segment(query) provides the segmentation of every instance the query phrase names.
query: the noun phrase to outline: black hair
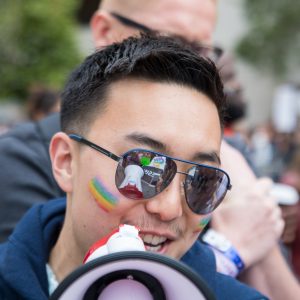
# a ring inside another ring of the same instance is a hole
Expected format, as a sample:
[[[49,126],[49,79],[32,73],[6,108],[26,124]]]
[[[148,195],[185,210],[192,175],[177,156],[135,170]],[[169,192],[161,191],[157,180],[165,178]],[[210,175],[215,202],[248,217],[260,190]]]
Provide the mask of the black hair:
[[[107,100],[107,93],[112,83],[124,79],[131,78],[161,82],[173,83],[193,88],[204,94],[210,98],[216,106],[218,111],[221,125],[223,125],[223,112],[225,108],[225,103],[222,83],[217,69],[213,62],[206,58],[202,57],[188,45],[182,43],[182,39],[160,36],[156,34],[148,35],[143,34],[139,37],[131,37],[119,43],[115,43],[89,56],[71,75],[62,94],[62,101],[61,122],[62,130],[67,133],[72,133],[84,134],[100,112],[104,110]]]
[[[27,100],[27,107],[28,115],[30,119],[35,121],[40,118],[44,117],[53,112],[53,110],[60,102],[60,93],[52,88],[37,84],[29,88],[29,94]]]
[[[245,118],[247,111],[247,107],[246,102],[245,102],[243,97],[242,90],[240,89],[230,89],[226,87],[226,83],[224,81],[224,87],[225,85],[224,91],[226,98],[226,111],[223,118],[225,127],[230,127],[236,122]]]

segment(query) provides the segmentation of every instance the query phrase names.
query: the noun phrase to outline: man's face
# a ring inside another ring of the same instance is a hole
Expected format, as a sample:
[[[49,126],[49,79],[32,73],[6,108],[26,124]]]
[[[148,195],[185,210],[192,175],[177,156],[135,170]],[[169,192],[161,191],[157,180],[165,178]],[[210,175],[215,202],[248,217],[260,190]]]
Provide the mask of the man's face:
[[[216,0],[164,0],[157,3],[161,2],[148,13],[148,16],[145,15],[145,19],[140,19],[145,21],[149,27],[159,31],[175,34],[185,37],[187,40],[211,43],[212,35],[214,30],[216,19]]]
[[[103,9],[109,11],[113,11],[136,22],[144,25],[153,30],[164,33],[179,35],[184,37],[188,40],[201,42],[211,44],[212,40],[212,36],[216,21],[216,0],[156,0],[139,8],[142,3],[138,2],[134,6],[134,1],[131,1],[133,7],[117,7],[104,5]],[[138,30],[120,23],[119,21],[113,20],[111,29],[108,40],[106,35],[107,31],[103,30],[101,34],[97,34],[98,28],[92,25],[92,29],[94,37],[94,42],[97,47],[101,47],[106,45],[108,41],[112,42],[119,41],[131,35],[137,34]],[[138,4],[138,8],[134,7]]]
[[[72,225],[73,238],[76,244],[76,248],[81,249],[83,255],[93,243],[105,236],[122,224],[129,224],[139,226],[141,236],[148,246],[146,250],[155,251],[179,259],[191,246],[197,238],[203,223],[208,216],[194,214],[187,206],[182,185],[186,175],[177,173],[168,187],[158,195],[148,200],[138,200],[128,199],[119,192],[115,185],[115,173],[117,162],[89,147],[73,142],[77,154],[73,157],[72,166],[72,189],[68,196],[68,209],[67,222]],[[102,147],[120,156],[131,149],[139,148],[157,151],[174,157],[206,164],[217,166],[217,161],[194,160],[198,153],[219,153],[221,137],[220,123],[217,110],[213,102],[204,95],[193,89],[173,84],[128,79],[114,83],[110,89],[107,107],[92,124],[85,138]],[[91,191],[91,182],[96,179],[104,194],[109,195],[114,198],[114,206],[108,210],[98,202],[95,196]],[[177,162],[178,171],[186,171],[190,166],[184,163]]]

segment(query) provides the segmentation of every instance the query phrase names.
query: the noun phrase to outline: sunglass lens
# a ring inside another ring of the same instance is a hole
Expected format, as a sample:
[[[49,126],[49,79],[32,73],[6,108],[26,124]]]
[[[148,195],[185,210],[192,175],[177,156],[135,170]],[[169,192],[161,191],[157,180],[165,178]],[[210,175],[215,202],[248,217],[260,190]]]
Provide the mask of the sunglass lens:
[[[192,211],[198,214],[207,214],[212,212],[221,202],[224,198],[227,191],[228,183],[228,178],[225,173],[221,170],[213,168],[202,166],[198,166],[190,169],[188,174],[186,177],[185,186],[184,184],[186,198],[188,205]]]
[[[170,183],[176,174],[176,165],[174,161],[164,156],[161,156],[149,151],[138,150],[134,150],[125,154],[119,163],[116,172],[116,178],[115,176],[116,185],[120,192],[125,196],[132,199],[146,199],[151,198],[163,191]]]

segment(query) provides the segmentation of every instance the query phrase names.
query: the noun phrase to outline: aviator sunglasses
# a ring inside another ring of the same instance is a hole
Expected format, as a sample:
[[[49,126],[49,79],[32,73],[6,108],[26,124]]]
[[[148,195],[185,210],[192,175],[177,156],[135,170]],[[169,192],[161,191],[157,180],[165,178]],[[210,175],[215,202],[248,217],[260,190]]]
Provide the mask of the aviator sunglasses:
[[[206,165],[171,157],[151,150],[137,149],[130,150],[120,156],[116,155],[109,151],[87,140],[81,136],[74,134],[70,134],[69,137],[74,140],[88,146],[118,162],[115,175],[115,183],[117,188],[121,194],[128,198],[141,200],[153,198],[167,188],[177,173],[185,175],[185,179],[183,185],[186,201],[190,209],[197,214],[206,214],[210,213],[221,203],[225,196],[227,191],[231,189],[230,179],[228,174],[224,171],[218,168]],[[177,171],[176,161],[185,163],[192,166],[186,172]]]
[[[219,60],[223,53],[222,49],[216,46],[213,46],[207,45],[197,41],[192,42],[194,43],[189,43],[194,46],[193,47],[195,51],[197,51],[199,55],[203,56],[210,59],[215,63]],[[125,26],[133,28],[138,30],[141,32],[149,34],[154,33],[158,32],[157,31],[152,29],[145,25],[128,18],[124,16],[114,12],[110,12],[110,15],[120,22],[122,24]],[[179,38],[179,36],[176,37]]]

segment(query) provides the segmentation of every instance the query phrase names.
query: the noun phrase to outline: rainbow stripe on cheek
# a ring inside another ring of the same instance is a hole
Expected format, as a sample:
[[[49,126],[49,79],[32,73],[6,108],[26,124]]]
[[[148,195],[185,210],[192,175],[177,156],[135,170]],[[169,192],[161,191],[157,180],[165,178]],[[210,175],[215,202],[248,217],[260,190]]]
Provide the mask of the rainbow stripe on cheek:
[[[198,233],[202,231],[208,223],[210,221],[211,217],[206,217],[208,218],[201,219],[199,223],[198,222],[197,230],[195,230],[195,233]]]
[[[109,212],[114,209],[114,208],[118,203],[118,198],[106,189],[103,184],[99,178],[93,178],[89,183],[89,189],[92,195],[96,200],[99,205],[104,211]]]

